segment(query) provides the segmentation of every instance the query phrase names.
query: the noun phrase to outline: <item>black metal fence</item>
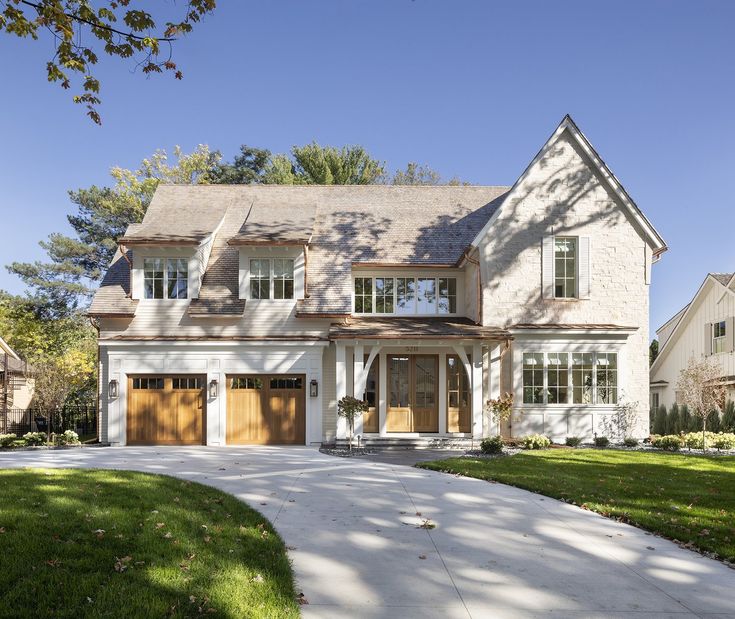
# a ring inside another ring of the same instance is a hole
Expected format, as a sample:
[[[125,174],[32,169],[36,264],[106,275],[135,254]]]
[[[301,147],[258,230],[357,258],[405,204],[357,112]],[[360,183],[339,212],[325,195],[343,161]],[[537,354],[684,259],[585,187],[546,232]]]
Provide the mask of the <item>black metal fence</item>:
[[[50,414],[37,408],[21,409],[9,408],[7,413],[0,408],[0,433],[13,433],[20,437],[28,432],[46,432],[49,425],[51,432],[60,433],[69,430],[77,432],[81,436],[93,436],[97,434],[97,412],[95,404],[76,404],[65,406],[61,409]]]

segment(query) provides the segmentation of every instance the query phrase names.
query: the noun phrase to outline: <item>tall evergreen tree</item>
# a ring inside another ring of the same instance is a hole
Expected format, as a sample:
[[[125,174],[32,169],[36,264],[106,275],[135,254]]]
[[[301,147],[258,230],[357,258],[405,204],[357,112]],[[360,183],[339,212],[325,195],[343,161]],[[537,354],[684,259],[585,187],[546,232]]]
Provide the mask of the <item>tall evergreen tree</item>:
[[[667,418],[666,427],[667,429],[666,434],[677,434],[681,431],[679,412],[679,407],[675,402],[668,413]]]
[[[653,427],[653,434],[661,435],[665,435],[667,432],[667,411],[665,405],[660,405],[657,409],[655,415]]]
[[[721,428],[723,432],[728,432],[735,433],[735,404],[732,400],[728,400],[723,415],[721,423]]]
[[[721,431],[721,421],[720,412],[716,409],[714,409],[707,418],[707,431],[714,432],[716,433]]]

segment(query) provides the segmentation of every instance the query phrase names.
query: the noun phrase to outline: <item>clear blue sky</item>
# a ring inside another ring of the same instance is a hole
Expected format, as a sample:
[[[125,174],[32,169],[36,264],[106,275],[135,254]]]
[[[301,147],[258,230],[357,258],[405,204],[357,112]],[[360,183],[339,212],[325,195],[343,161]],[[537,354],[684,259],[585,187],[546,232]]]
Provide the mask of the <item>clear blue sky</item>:
[[[34,43],[1,37],[0,162],[0,265],[44,258],[37,243],[51,232],[69,230],[64,216],[72,209],[66,190],[107,182],[110,165],[133,167],[157,148],[192,148],[203,142],[232,158],[241,142],[281,152],[313,140],[326,144],[362,144],[392,169],[411,161],[425,162],[444,174],[479,184],[512,184],[565,113],[570,113],[671,247],[654,271],[651,318],[654,329],[687,302],[708,271],[735,271],[733,175],[735,168],[735,2],[636,0],[627,2],[547,1],[314,0],[220,1],[220,7],[175,48],[175,59],[186,75],[181,83],[165,75],[149,79],[124,64],[106,62],[101,69],[104,125],[100,128],[89,122],[67,93],[46,82],[43,67],[53,52],[49,39]],[[2,269],[0,288],[20,293],[20,283]]]

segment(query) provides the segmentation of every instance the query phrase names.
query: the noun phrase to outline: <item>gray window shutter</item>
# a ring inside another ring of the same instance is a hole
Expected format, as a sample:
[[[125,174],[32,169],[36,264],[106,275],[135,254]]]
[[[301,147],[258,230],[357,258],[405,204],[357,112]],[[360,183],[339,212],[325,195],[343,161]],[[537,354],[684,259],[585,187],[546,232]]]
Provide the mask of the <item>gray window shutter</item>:
[[[712,355],[712,323],[706,323],[704,327],[704,353],[706,357]]]
[[[548,236],[542,238],[542,292],[544,298],[554,298],[554,236]]]
[[[590,237],[579,237],[578,270],[578,295],[580,299],[588,299],[590,296],[590,245]]]
[[[726,320],[726,352],[733,352],[735,349],[735,321],[732,316]]]

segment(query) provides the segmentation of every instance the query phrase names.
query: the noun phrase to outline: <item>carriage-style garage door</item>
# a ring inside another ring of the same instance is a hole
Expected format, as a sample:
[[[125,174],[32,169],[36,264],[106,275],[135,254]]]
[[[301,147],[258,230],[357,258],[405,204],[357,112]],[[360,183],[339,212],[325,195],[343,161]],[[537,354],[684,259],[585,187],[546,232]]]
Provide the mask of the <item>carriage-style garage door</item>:
[[[194,375],[134,375],[128,377],[127,443],[131,445],[141,444],[184,445],[204,443],[205,402],[204,395],[205,377]]]
[[[233,375],[227,377],[227,444],[305,444],[305,377],[301,375]]]

